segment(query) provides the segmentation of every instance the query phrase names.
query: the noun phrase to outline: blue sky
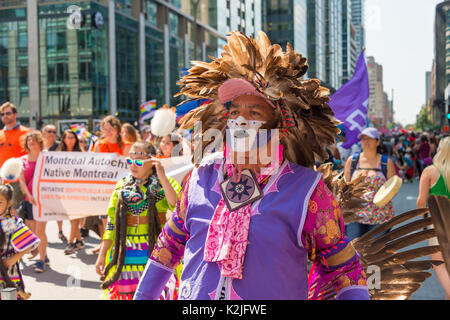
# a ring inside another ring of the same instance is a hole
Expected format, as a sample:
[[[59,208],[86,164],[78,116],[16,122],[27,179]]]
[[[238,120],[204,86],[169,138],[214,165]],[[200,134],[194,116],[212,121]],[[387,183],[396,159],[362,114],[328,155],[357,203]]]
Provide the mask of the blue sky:
[[[433,35],[434,31],[435,6],[442,0],[366,0],[366,56],[374,56],[377,63],[383,65],[383,71],[384,91],[392,98],[392,89],[394,89],[394,103],[395,121],[404,124],[415,123],[416,116],[425,102],[425,72],[431,70],[434,47]]]

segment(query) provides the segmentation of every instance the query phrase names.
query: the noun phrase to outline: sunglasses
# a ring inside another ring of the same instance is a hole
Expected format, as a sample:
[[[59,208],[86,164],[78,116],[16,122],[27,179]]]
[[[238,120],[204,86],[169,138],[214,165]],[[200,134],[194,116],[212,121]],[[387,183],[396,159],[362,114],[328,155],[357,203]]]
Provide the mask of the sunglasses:
[[[56,131],[51,130],[47,130],[46,132],[52,134],[56,134]]]
[[[6,116],[10,116],[14,113],[12,112],[3,112],[5,113],[0,113],[1,118],[2,117],[6,115]]]
[[[127,156],[126,161],[128,165],[132,165],[134,163],[136,166],[141,167],[143,166],[145,162],[148,162],[153,160],[151,159],[136,159],[134,160],[128,157]]]

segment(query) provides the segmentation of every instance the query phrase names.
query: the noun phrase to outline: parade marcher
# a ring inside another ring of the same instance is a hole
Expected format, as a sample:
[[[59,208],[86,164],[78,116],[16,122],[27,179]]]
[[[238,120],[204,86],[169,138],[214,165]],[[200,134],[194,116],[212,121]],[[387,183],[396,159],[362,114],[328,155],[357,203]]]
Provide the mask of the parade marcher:
[[[124,123],[122,126],[121,132],[121,136],[124,141],[128,141],[131,145],[132,144],[141,140],[141,139],[140,135],[138,131],[134,126],[129,123]]]
[[[359,154],[355,154],[347,160],[344,171],[345,181],[353,181],[361,171],[366,174],[366,182],[370,184],[368,192],[363,197],[367,202],[362,209],[355,213],[362,218],[360,221],[352,223],[346,226],[347,236],[352,240],[359,237],[373,228],[377,225],[385,222],[393,218],[394,214],[394,209],[391,202],[380,208],[373,203],[373,198],[382,185],[390,178],[395,175],[395,168],[391,159],[379,152],[380,138],[380,134],[376,128],[366,128],[360,133],[358,137],[361,141],[363,151]]]
[[[121,136],[121,129],[122,127],[119,119],[112,115],[110,115],[105,117],[102,121],[100,126],[102,134],[101,139],[97,140],[94,147],[94,152],[112,153],[116,153],[120,155],[128,156],[131,145],[128,141],[123,140]],[[101,222],[99,225],[100,235],[103,235],[106,226],[107,220],[107,216],[100,216]],[[94,253],[100,251],[100,246],[92,250]]]
[[[64,251],[65,254],[71,254],[84,248],[84,242],[82,241],[80,228],[81,218],[77,218],[75,219],[71,219],[70,222],[71,228],[67,247]],[[70,129],[66,129],[63,134],[61,138],[61,142],[57,150],[57,151],[72,152],[83,152],[80,146],[78,137],[76,133]]]
[[[341,209],[321,178],[321,174],[313,170],[315,154],[324,159],[327,155],[323,147],[335,143],[335,136],[339,131],[328,104],[330,91],[320,86],[319,80],[301,80],[307,69],[307,60],[288,46],[285,53],[278,44],[271,45],[265,33],[260,32],[256,40],[239,32],[233,32],[227,37],[228,41],[221,59],[214,59],[211,63],[195,62],[188,75],[180,79],[181,93],[193,99],[211,99],[212,101],[193,110],[184,117],[183,128],[190,128],[200,121],[202,128],[200,134],[194,131],[196,147],[203,151],[210,144],[200,138],[207,132],[222,132],[219,141],[226,141],[225,147],[218,157],[205,157],[193,171],[179,195],[176,209],[160,235],[136,291],[135,299],[157,299],[174,269],[184,259],[179,299],[307,299],[308,287],[307,256],[317,264],[317,270],[334,285],[340,299],[369,299],[365,275],[356,253],[345,236]],[[253,162],[250,146],[267,151],[269,159],[258,158]],[[250,144],[240,145],[241,138],[253,137]],[[280,144],[275,137],[279,131]]]
[[[34,221],[32,206],[37,204],[32,192],[33,192],[33,180],[35,172],[36,163],[40,153],[43,151],[44,142],[41,132],[37,130],[32,130],[25,137],[24,147],[28,153],[20,158],[23,166],[23,171],[20,176],[19,180],[21,189],[25,196],[25,201],[21,203],[20,211],[24,213],[20,214],[25,217],[25,221],[29,223],[31,230],[40,238],[40,243],[37,249],[37,253],[33,251],[28,258],[32,259],[35,255],[39,254],[39,259],[33,266],[36,272],[42,273],[46,265],[50,263],[47,254],[47,246],[48,244],[46,232],[46,221]]]
[[[0,131],[0,168],[5,161],[11,158],[18,158],[27,153],[23,146],[25,136],[30,130],[30,129],[20,124],[17,120],[17,107],[9,102],[7,102],[0,106],[0,112],[1,120],[4,126]],[[25,198],[20,189],[19,181],[10,181],[11,186],[14,188],[14,196],[12,210],[13,215],[17,215],[17,210],[21,201]]]
[[[60,143],[57,139],[57,133],[56,128],[55,126],[51,124],[47,124],[41,129],[44,141],[44,150],[51,151],[55,151],[58,147]],[[63,242],[67,242],[67,239],[63,233],[63,222],[64,221],[61,220],[57,221],[58,229],[58,238]]]
[[[152,142],[152,138],[151,127],[150,125],[145,125],[141,130],[141,137],[142,141]]]
[[[180,143],[180,138],[177,133],[173,132],[174,133],[165,136],[160,140],[157,154],[157,158],[169,158],[172,156],[172,152],[176,146]],[[178,155],[176,156],[181,156],[181,151]]]
[[[420,143],[417,147],[416,151],[419,177],[420,177],[423,171],[427,166],[431,164],[432,160],[430,156],[430,152],[431,152],[430,146],[428,142],[428,137],[424,134],[423,134],[420,139]]]
[[[100,128],[102,133],[102,137],[95,143],[94,152],[113,153],[117,153],[121,155],[127,156],[131,146],[129,142],[122,140],[121,133],[122,127],[119,119],[114,116],[110,115],[102,120]]]
[[[5,288],[17,288],[17,299],[28,299],[30,294],[25,292],[25,288],[21,271],[19,265],[19,261],[25,254],[39,245],[40,240],[23,222],[20,218],[11,215],[11,209],[14,189],[9,185],[0,184],[0,289]]]
[[[102,288],[106,290],[108,299],[132,299],[141,275],[161,229],[161,220],[168,210],[173,210],[176,203],[177,194],[181,187],[176,181],[166,176],[160,161],[155,157],[156,151],[153,145],[148,142],[137,142],[132,146],[128,160],[130,168],[130,174],[118,182],[111,197],[108,209],[108,224],[102,239],[100,252],[96,264],[96,272],[103,277]]]
[[[433,164],[424,169],[420,178],[419,191],[417,202],[417,208],[425,208],[427,205],[427,200],[429,195],[440,195],[445,196],[450,199],[450,137],[441,140],[436,155],[433,160]],[[440,282],[446,293],[446,300],[450,300],[450,277],[444,264],[433,267],[436,274]],[[443,260],[442,254],[439,252],[431,255],[431,260]],[[437,237],[430,240],[430,245],[438,245]]]

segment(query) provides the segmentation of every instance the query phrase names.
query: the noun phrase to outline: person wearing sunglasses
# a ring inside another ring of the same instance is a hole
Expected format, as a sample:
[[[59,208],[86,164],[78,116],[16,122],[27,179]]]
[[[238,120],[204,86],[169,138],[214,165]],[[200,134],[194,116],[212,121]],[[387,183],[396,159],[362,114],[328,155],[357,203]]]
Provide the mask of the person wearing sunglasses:
[[[0,168],[5,161],[11,158],[18,158],[28,153],[27,152],[24,147],[25,137],[28,132],[30,132],[30,129],[20,124],[17,120],[18,113],[16,106],[9,102],[6,102],[0,106],[0,111],[1,121],[4,126],[0,131]],[[20,204],[24,200],[24,196],[20,189],[19,181],[10,182],[14,190],[13,202],[11,212],[13,215],[17,215],[17,210]]]
[[[59,145],[59,141],[57,141],[57,134],[56,127],[52,124],[46,124],[42,129],[42,133],[44,140],[44,150],[53,151],[57,150],[57,149]]]
[[[0,130],[0,168],[5,161],[13,157],[17,158],[27,154],[23,146],[24,140],[25,135],[30,131],[30,129],[20,124],[17,120],[17,107],[10,103],[11,102],[7,102],[0,106],[0,112],[1,120],[4,125],[3,129]]]
[[[100,250],[96,263],[96,271],[101,277],[102,283],[101,287],[106,290],[106,297],[111,300],[120,299],[132,299],[138,283],[162,227],[166,221],[165,216],[168,211],[173,211],[177,200],[177,195],[181,187],[175,180],[166,176],[164,168],[156,157],[156,149],[151,143],[142,141],[134,143],[126,160],[129,166],[130,172],[127,176],[118,182],[111,197],[107,211],[107,225],[101,241]]]

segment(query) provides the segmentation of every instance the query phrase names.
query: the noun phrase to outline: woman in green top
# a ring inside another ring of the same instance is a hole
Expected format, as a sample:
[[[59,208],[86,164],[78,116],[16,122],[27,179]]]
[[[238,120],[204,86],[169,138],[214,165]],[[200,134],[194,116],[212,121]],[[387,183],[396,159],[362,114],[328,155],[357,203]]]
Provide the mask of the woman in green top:
[[[164,218],[167,211],[173,210],[176,204],[177,194],[182,187],[174,180],[165,176],[164,168],[156,157],[156,151],[153,145],[147,142],[136,142],[131,148],[127,160],[130,170],[130,174],[118,182],[111,197],[107,212],[108,218],[106,229],[101,242],[99,255],[96,264],[96,271],[101,277],[102,283],[101,287],[106,290],[106,296],[110,299],[128,300],[132,299],[142,273],[158,236],[161,231],[161,227],[165,222]]]
[[[450,198],[450,137],[445,137],[439,144],[437,153],[433,160],[433,165],[426,168],[423,171],[420,179],[419,194],[417,201],[417,207],[422,208],[426,207],[427,199],[429,195],[442,195]],[[433,267],[446,293],[446,300],[450,300],[450,277],[444,264],[439,265],[441,266]],[[439,252],[431,255],[432,260],[443,260],[442,254]],[[430,245],[438,245],[437,239],[433,238],[430,242]]]

